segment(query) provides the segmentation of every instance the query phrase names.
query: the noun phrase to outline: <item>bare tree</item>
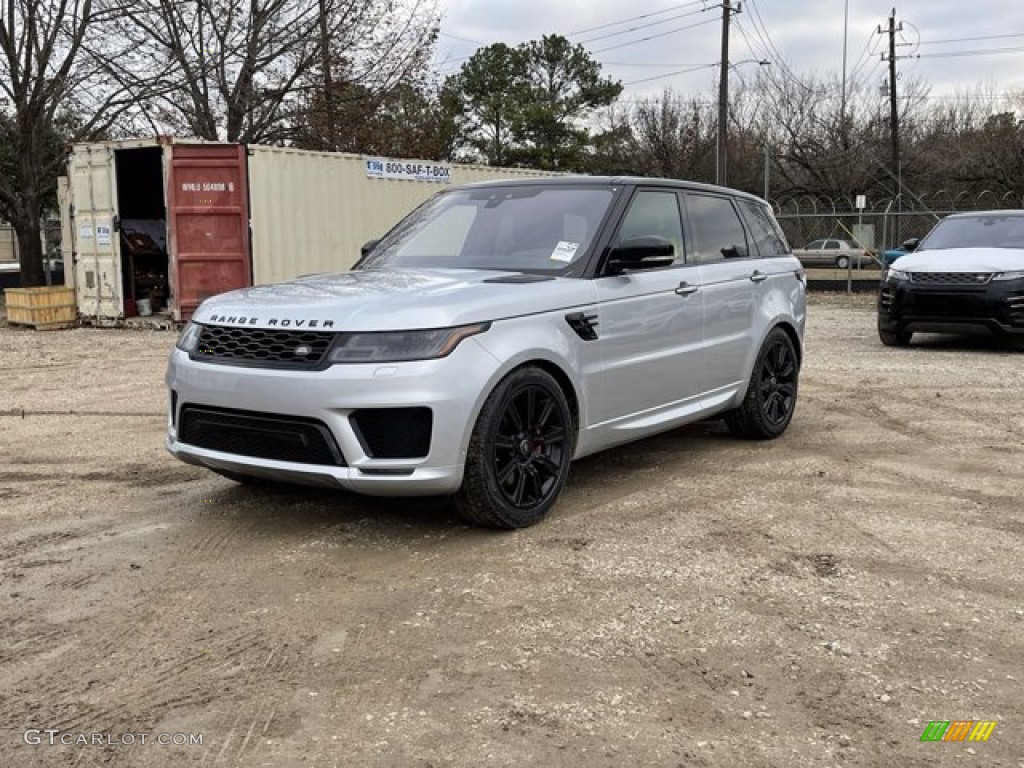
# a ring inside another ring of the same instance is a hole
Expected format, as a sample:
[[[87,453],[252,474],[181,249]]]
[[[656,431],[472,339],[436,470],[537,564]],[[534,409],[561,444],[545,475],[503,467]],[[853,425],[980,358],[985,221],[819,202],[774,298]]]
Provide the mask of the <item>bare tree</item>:
[[[713,156],[715,141],[715,117],[710,103],[698,97],[685,98],[672,90],[666,90],[660,97],[641,100],[634,108],[631,115],[634,148],[639,166],[647,173],[662,177],[710,180],[713,175]]]
[[[401,81],[411,60],[424,56],[422,49],[432,45],[436,28],[434,9],[422,0],[395,3],[389,0],[252,0],[132,0],[133,12],[122,22],[122,34],[150,58],[150,66],[137,71],[111,73],[124,82],[150,86],[149,114],[156,124],[204,139],[270,143],[288,140],[312,90],[319,88],[333,89],[338,82],[377,86]],[[326,123],[335,124],[333,110]],[[150,84],[155,74],[157,89]]]
[[[123,10],[113,0],[7,0],[0,8],[0,134],[2,174],[0,178],[0,214],[13,226],[19,245],[22,285],[30,286],[43,284],[41,221],[46,206],[55,196],[56,177],[63,160],[63,142],[91,138],[104,133],[135,106],[133,96],[101,75],[99,65],[92,55],[97,29],[116,20]],[[110,39],[103,46],[105,61],[123,65],[126,50]]]

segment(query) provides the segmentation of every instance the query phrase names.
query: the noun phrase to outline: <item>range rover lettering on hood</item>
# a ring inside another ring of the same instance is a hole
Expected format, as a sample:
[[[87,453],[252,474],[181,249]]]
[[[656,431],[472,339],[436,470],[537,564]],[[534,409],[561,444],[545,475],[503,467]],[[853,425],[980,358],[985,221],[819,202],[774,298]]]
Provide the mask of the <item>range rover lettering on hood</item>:
[[[306,328],[333,328],[334,320],[295,318],[272,318],[265,320],[267,326]],[[231,325],[255,325],[260,322],[260,318],[253,316],[242,316],[212,315],[207,322],[212,323],[219,323]]]

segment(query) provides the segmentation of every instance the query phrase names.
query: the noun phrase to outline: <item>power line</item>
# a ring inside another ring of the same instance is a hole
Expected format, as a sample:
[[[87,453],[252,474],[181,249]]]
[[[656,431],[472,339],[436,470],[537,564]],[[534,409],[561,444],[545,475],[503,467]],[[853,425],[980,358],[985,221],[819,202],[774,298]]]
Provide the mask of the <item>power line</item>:
[[[857,72],[869,61],[873,58],[873,52],[869,52],[876,37],[876,31],[872,30],[866,41],[863,49],[852,69],[850,73],[850,79],[853,80],[856,76]]]
[[[1024,46],[1019,47],[999,48],[962,51],[952,51],[948,52],[917,54],[916,58],[948,58],[1007,53],[1016,53],[1024,51]]]
[[[974,41],[995,39],[999,39],[1020,37],[1024,37],[1024,33],[1009,33],[1003,34],[971,37],[955,38],[940,40],[921,40],[918,45],[935,44],[939,44]]]
[[[450,34],[445,32],[439,32],[438,34],[441,36],[456,40],[473,44],[480,46],[487,45],[480,41],[459,36]]]
[[[773,51],[776,63],[781,69],[793,79],[797,79],[794,73],[790,69],[774,44],[757,6],[754,0],[748,0],[748,4],[753,12],[752,18],[755,28],[759,25],[764,34],[764,40],[772,53]]]
[[[623,67],[656,68],[661,68],[665,69],[672,68],[681,68],[699,65],[690,64],[672,63],[656,64],[629,62],[602,61],[601,64],[608,67],[614,66]]]
[[[676,7],[625,18],[624,19],[578,30],[568,33],[569,36],[583,34],[589,32],[616,26],[633,21],[673,12],[680,10],[684,8],[700,4],[705,4],[705,0],[693,0],[692,2],[684,3]]]
[[[705,12],[708,8],[704,7],[697,10],[679,14],[671,17],[594,37],[573,42],[581,45],[638,31]],[[696,5],[706,5],[706,0],[696,0],[672,8],[640,15],[574,32],[568,34],[576,35],[586,32],[614,26],[636,20],[669,13],[674,13],[684,8]],[[715,20],[673,28],[661,33],[614,45],[590,53],[598,53],[645,42],[699,26]],[[436,66],[449,66],[470,59],[472,55],[446,59]],[[480,46],[486,46],[482,42],[446,33],[439,33],[446,37]]]
[[[672,29],[665,32],[630,41],[599,49],[589,52],[596,54],[632,45],[634,45],[663,37],[676,32],[688,30],[708,24],[716,22],[718,20],[713,18],[705,21]]]
[[[692,11],[652,22],[631,27],[621,31],[611,32],[597,36],[580,40],[577,42],[584,44],[622,35],[667,23],[679,19],[699,14],[704,12],[708,9],[704,8]]]
[[[717,64],[707,64],[705,65],[694,66],[689,68],[654,76],[626,82],[623,83],[624,87],[650,81],[672,77],[678,75],[688,74],[693,72],[718,66]]]
[[[779,85],[779,78],[789,81],[805,92],[813,94],[814,90],[808,86],[797,76],[793,72],[777,54],[774,57],[769,49],[764,42],[756,28],[751,31],[758,36],[763,53],[757,52],[747,33],[745,25],[737,18],[736,26],[747,45],[748,50],[757,58],[765,58],[778,65],[778,70],[774,66],[769,68],[768,77],[774,84]]]

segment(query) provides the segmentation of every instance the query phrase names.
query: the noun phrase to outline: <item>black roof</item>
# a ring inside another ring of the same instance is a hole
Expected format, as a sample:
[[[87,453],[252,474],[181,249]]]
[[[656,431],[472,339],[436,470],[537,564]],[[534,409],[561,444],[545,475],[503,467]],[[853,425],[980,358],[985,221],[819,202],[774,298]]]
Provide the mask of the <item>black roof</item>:
[[[997,217],[1017,217],[1024,216],[1024,209],[998,209],[994,210],[990,210],[963,212],[951,214],[944,218],[963,218],[986,217],[996,216]]]
[[[460,185],[455,189],[521,186],[648,186],[722,193],[751,199],[760,202],[764,202],[760,197],[738,190],[705,183],[670,178],[631,176],[595,176],[579,174],[580,175],[563,175],[540,177],[513,178],[478,182]]]

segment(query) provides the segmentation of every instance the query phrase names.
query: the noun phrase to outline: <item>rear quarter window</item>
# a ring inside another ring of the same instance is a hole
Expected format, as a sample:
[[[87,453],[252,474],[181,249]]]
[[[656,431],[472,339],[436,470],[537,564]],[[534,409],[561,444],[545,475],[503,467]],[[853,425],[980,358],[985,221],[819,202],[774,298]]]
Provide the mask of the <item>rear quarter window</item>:
[[[767,206],[749,200],[741,199],[738,204],[746,222],[751,235],[753,250],[762,258],[785,255],[790,253],[789,247],[776,221]]]

